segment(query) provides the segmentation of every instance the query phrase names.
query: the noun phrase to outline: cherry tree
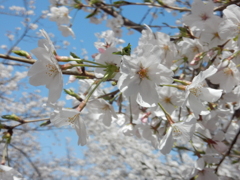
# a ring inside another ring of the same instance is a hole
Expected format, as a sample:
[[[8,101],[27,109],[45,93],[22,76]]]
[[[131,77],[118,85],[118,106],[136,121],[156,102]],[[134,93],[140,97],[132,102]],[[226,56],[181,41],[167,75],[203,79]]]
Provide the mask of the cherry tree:
[[[240,144],[239,137],[240,132],[239,121],[239,93],[240,77],[239,68],[240,42],[239,38],[240,6],[239,1],[209,0],[180,1],[168,0],[148,0],[141,2],[92,0],[83,2],[79,0],[50,0],[47,9],[38,10],[37,2],[24,0],[22,6],[16,6],[12,4],[0,5],[1,15],[14,16],[22,19],[21,25],[24,30],[19,27],[14,27],[16,32],[10,31],[5,34],[9,41],[9,46],[2,44],[0,71],[1,101],[1,128],[2,134],[1,149],[2,153],[0,179],[197,179],[238,179],[240,170],[239,162],[240,156],[239,148]],[[40,136],[37,131],[48,131],[53,132],[58,129],[62,130],[68,128],[73,129],[77,138],[77,145],[86,146],[83,159],[76,159],[67,137],[66,156],[60,158],[51,155],[48,162],[38,154],[44,149],[34,140]],[[69,42],[64,40],[62,46],[58,46],[58,41],[44,26],[45,22],[56,28],[64,38],[78,38],[77,29],[81,20],[77,13],[85,14],[86,19],[99,26],[104,22],[106,26],[104,31],[95,33],[97,41],[91,43],[96,49],[89,59],[85,49],[81,52],[68,50]],[[30,49],[21,48],[22,42],[31,40],[36,44]],[[43,97],[40,89],[33,90],[34,86],[45,88],[48,97]],[[175,16],[174,21],[157,21],[167,16]],[[135,43],[128,42],[133,33],[139,36]],[[146,13],[136,11],[139,7],[143,8]],[[66,99],[71,99],[72,104],[66,103]],[[68,77],[68,86],[63,81]],[[137,17],[133,17],[132,13],[136,13]],[[131,8],[131,12],[124,11]],[[65,98],[60,97],[65,93]],[[70,84],[73,88],[68,88]]]

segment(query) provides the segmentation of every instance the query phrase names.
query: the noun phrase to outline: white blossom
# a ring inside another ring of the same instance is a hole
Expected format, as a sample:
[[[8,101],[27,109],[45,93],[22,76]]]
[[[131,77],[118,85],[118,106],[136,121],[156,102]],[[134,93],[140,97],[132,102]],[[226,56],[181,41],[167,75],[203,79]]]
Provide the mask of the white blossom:
[[[54,54],[53,54],[55,50],[51,41],[47,34],[44,30],[41,30],[42,36],[46,37],[44,38],[46,39],[39,40],[38,45],[40,46],[37,48],[32,50],[31,52],[36,56],[38,60],[31,67],[28,72],[28,76],[30,76],[29,81],[30,84],[35,86],[46,85],[46,86],[49,90],[48,101],[51,102],[55,102],[60,98],[62,89],[63,89],[63,82],[62,73],[57,61],[54,56]]]

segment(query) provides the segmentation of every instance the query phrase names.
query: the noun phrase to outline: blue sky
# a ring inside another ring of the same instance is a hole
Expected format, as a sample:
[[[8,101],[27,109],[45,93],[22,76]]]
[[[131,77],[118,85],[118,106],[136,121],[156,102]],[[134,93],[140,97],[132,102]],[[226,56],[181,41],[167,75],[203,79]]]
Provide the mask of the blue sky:
[[[72,28],[75,33],[76,39],[69,37],[66,38],[62,36],[60,32],[58,31],[56,23],[45,19],[39,21],[39,28],[35,30],[30,30],[28,34],[30,37],[24,38],[17,46],[24,50],[29,51],[37,47],[37,43],[38,39],[33,37],[37,36],[34,34],[41,29],[45,29],[48,33],[52,33],[56,36],[52,39],[57,45],[61,45],[64,40],[70,42],[70,46],[66,49],[58,49],[57,52],[60,55],[68,56],[70,52],[73,52],[80,56],[83,48],[87,50],[89,59],[91,60],[91,54],[97,53],[97,49],[94,47],[94,43],[97,39],[93,33],[105,31],[109,29],[106,25],[106,20],[100,25],[90,24],[88,19],[85,18],[88,14],[82,11],[79,11],[76,16],[74,20]],[[77,134],[73,131],[65,130],[61,130],[62,132],[59,131],[59,140],[54,139],[53,132],[50,132],[45,131],[39,133],[39,143],[43,145],[43,150],[42,155],[46,153],[51,149],[54,152],[60,156],[64,155],[66,151],[64,147],[65,145],[65,138],[69,136],[72,140],[70,144],[76,149],[76,153],[78,157],[82,158],[82,154],[81,151],[87,147],[77,146]],[[1,13],[0,22],[1,26],[0,31],[1,38],[0,45],[6,45],[9,47],[15,43],[24,31],[24,28],[21,22],[24,18],[15,16],[5,15]],[[142,18],[143,15],[147,12],[148,8],[143,6],[137,7],[130,6],[123,8],[122,14],[132,20],[138,23]],[[123,30],[124,30],[122,39],[124,39],[126,43],[122,45],[125,46],[130,42],[133,48],[137,46],[138,40],[141,34],[137,32],[130,36],[126,34],[128,31],[124,27]],[[30,17],[33,22],[40,14],[42,10],[49,10],[49,2],[46,0],[36,0],[35,6],[36,6],[35,12],[35,16]],[[153,24],[157,25],[161,25],[161,22],[167,22],[171,25],[175,25],[174,21],[176,20],[176,17],[172,17],[172,14],[165,13],[165,16],[160,17],[158,20],[153,21]],[[10,12],[8,8],[10,6],[23,6],[23,1],[9,0],[2,3],[6,8],[0,11],[6,13]],[[11,43],[5,35],[10,32],[15,32],[17,27],[21,27],[21,30],[18,32],[19,36],[14,38],[16,39]],[[43,87],[36,87],[29,85],[29,89],[26,91],[33,91],[40,88],[42,96],[47,96],[47,90]],[[60,101],[66,101],[66,107],[71,107],[71,102],[65,99],[66,95],[63,92]],[[65,86],[64,88],[68,88],[73,87],[77,90],[80,87],[77,87],[77,83]],[[170,33],[176,33],[172,30],[166,29],[162,29],[161,32]],[[66,84],[68,80],[68,76],[64,76],[64,84]],[[150,22],[150,18],[146,18],[144,22],[146,24]],[[20,94],[27,89],[22,89],[15,93]],[[77,10],[73,10],[70,15],[72,16]],[[5,53],[4,49],[0,49],[0,53]],[[28,82],[28,78],[26,78],[22,81]],[[17,68],[16,71],[21,71],[22,69]],[[58,130],[53,131],[58,134]],[[58,146],[59,143],[62,146]],[[56,144],[55,146],[52,144]]]

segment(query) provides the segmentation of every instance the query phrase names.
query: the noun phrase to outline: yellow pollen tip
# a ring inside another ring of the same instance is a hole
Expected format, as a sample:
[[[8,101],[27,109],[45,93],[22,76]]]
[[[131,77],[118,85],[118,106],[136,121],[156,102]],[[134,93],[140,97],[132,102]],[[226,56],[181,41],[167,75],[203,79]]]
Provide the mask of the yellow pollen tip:
[[[227,67],[228,68],[224,68],[224,72],[226,75],[230,75],[233,76],[233,72],[231,68]]]
[[[164,103],[168,103],[171,104],[171,98],[169,97],[165,97],[164,101],[166,102]]]
[[[139,75],[140,79],[147,78],[147,74],[148,70],[146,69],[142,69],[138,71],[137,74]]]

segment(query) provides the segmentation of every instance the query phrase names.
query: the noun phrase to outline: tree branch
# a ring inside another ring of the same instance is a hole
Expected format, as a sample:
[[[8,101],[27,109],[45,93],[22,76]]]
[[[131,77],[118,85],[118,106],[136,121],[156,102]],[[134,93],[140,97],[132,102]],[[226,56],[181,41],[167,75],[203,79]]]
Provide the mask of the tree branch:
[[[34,59],[29,59],[18,57],[8,55],[0,54],[0,58],[11,60],[12,60],[25,63],[29,64],[33,64],[37,61]],[[82,76],[87,77],[90,79],[92,79],[96,78],[94,74],[91,73],[86,71],[82,73],[77,71],[64,71],[66,70],[62,71],[63,74],[68,75]]]
[[[233,147],[237,140],[240,133],[240,127],[232,142],[230,146],[228,151],[227,152],[222,158],[217,166],[215,170],[215,172],[216,174],[221,164],[224,160],[226,157],[227,156],[229,155]]]

